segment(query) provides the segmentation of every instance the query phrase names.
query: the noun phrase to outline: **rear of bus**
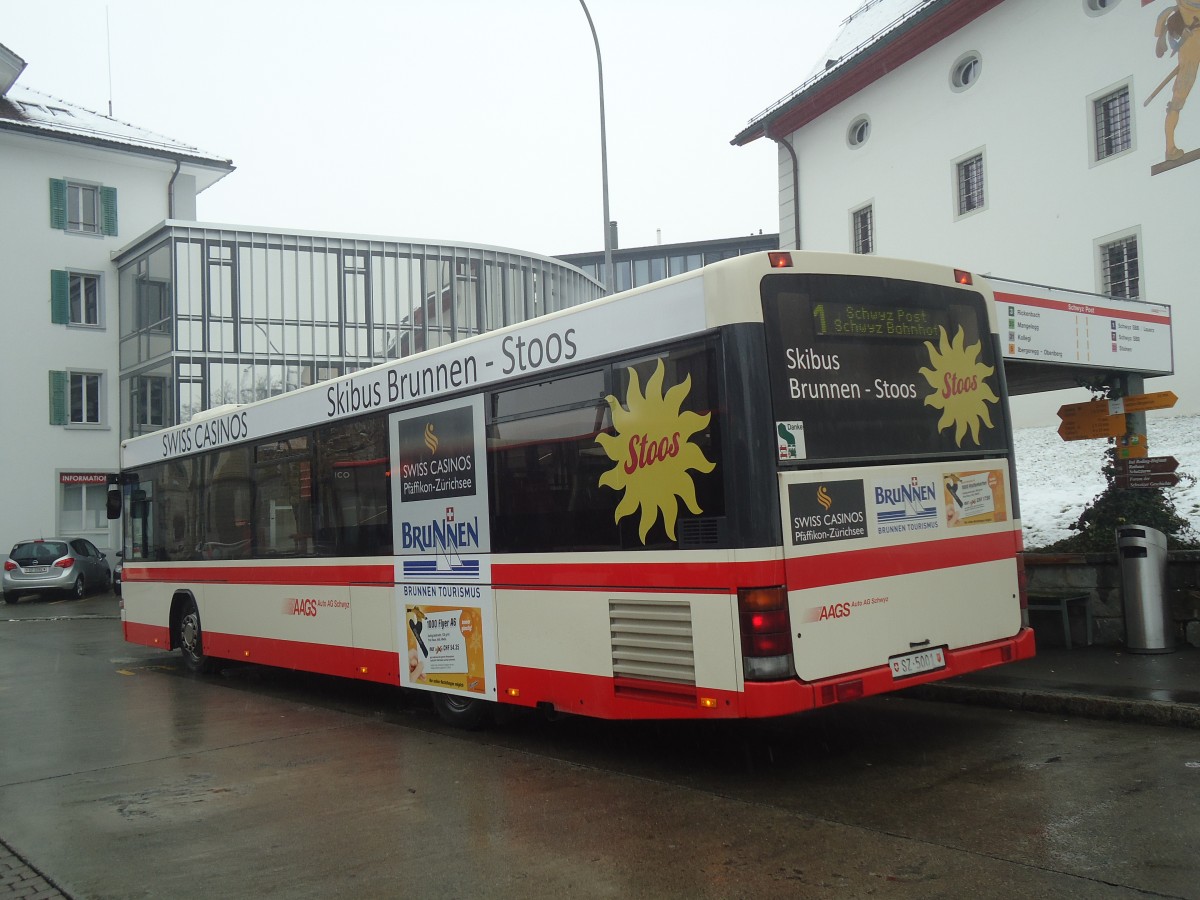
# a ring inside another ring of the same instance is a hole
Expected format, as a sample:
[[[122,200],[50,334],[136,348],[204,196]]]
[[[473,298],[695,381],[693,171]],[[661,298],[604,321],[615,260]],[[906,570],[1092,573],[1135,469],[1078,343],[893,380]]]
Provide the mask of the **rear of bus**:
[[[760,285],[772,423],[776,444],[773,465],[781,517],[785,587],[743,592],[740,598],[746,715],[769,715],[851,700],[1034,655],[1033,635],[1024,624],[1019,574],[1021,541],[1006,392],[990,289],[967,273],[923,264],[863,257],[852,275],[820,254],[804,254],[804,270],[792,266],[792,254],[779,253]]]

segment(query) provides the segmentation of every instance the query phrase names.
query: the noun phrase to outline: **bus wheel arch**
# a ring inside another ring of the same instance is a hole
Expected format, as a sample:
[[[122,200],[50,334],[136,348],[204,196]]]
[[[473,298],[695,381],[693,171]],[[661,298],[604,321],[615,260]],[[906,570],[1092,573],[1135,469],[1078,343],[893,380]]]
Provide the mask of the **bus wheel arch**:
[[[492,705],[490,701],[437,692],[432,692],[431,698],[434,709],[443,722],[465,730],[476,730],[490,723],[492,719]]]
[[[200,673],[211,671],[212,661],[203,651],[203,633],[198,605],[193,595],[188,591],[177,591],[172,600],[170,616],[171,649],[179,648],[185,665],[191,672]]]

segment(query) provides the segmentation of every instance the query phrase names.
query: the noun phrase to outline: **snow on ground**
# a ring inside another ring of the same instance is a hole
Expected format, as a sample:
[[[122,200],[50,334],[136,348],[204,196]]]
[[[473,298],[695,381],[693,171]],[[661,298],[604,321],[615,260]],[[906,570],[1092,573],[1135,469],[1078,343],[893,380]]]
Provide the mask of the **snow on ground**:
[[[1106,440],[1062,441],[1055,426],[1015,430],[1014,436],[1020,509],[1026,547],[1039,547],[1072,535],[1069,525],[1076,520],[1086,504],[1104,489],[1105,481],[1101,471],[1107,447]],[[1151,412],[1147,423],[1149,456],[1174,456],[1179,462],[1178,473],[1200,477],[1200,416],[1156,417]],[[1200,534],[1200,483],[1189,484],[1182,480],[1172,494],[1178,514],[1190,521],[1193,529]]]

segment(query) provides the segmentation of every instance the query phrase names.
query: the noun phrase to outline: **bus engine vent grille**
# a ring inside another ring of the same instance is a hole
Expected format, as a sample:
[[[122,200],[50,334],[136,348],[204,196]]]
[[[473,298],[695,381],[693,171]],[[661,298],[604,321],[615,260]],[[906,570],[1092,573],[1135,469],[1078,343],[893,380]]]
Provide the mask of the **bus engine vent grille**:
[[[609,609],[613,672],[615,678],[695,685],[695,672],[691,610],[688,603],[622,599],[609,601]]]

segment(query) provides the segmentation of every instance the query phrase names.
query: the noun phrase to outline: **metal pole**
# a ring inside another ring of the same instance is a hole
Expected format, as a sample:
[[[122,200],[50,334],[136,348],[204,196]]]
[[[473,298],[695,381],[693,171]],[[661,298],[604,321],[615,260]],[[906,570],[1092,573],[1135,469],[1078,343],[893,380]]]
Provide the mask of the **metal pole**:
[[[589,10],[584,0],[580,0],[592,34],[596,50],[599,85],[601,154],[603,211],[603,226],[605,253],[605,285],[607,294],[612,294],[614,277],[612,262],[612,245],[609,208],[606,137],[603,76],[601,53],[596,30]]]

